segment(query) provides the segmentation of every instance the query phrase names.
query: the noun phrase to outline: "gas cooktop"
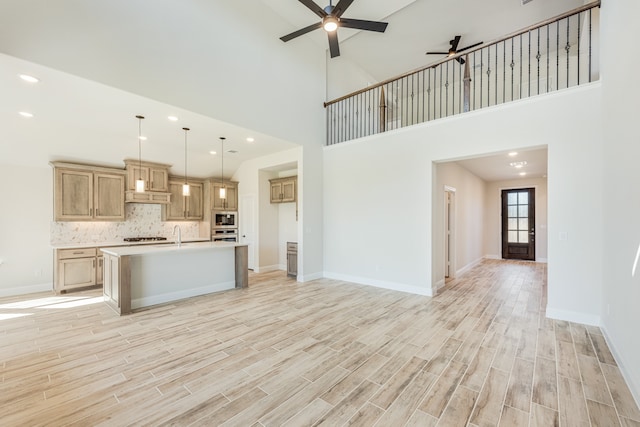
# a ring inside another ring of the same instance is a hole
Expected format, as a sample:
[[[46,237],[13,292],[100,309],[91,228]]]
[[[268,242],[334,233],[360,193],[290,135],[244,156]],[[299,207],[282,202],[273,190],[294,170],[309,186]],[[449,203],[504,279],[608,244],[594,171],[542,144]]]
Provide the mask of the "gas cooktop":
[[[127,237],[123,239],[126,242],[136,242],[155,241],[164,241],[168,239],[165,237]]]

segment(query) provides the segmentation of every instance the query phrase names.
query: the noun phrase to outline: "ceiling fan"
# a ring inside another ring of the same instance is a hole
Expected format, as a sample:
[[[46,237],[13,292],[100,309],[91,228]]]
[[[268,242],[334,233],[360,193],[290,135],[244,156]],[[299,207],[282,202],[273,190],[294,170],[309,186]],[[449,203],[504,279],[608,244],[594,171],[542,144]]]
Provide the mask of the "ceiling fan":
[[[484,42],[479,42],[469,46],[462,48],[458,49],[458,47],[461,37],[460,35],[456,35],[453,40],[450,40],[451,47],[448,52],[426,52],[427,55],[434,54],[452,56],[463,51],[473,48],[482,44]],[[461,57],[457,57],[456,59],[460,64],[464,64],[465,60]]]
[[[384,22],[342,18],[341,17],[354,0],[340,0],[334,7],[331,0],[329,5],[323,9],[311,0],[298,0],[305,6],[321,18],[320,22],[308,26],[280,38],[284,42],[288,41],[305,34],[315,29],[324,28],[328,35],[331,59],[340,55],[337,33],[337,28],[342,27],[363,30],[381,32],[385,32],[388,23]]]

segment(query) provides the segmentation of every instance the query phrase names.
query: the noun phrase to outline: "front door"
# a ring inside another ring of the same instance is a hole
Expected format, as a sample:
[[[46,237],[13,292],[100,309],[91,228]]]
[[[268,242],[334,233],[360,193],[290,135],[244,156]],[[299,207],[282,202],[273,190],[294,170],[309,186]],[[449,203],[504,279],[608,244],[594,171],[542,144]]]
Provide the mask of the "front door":
[[[502,190],[502,259],[535,260],[535,188],[522,189]]]

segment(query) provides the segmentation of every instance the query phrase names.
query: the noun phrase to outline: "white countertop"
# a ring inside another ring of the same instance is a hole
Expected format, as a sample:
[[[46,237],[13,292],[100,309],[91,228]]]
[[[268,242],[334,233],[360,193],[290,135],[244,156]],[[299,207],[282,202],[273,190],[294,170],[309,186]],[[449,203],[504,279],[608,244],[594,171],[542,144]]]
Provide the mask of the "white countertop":
[[[203,242],[183,242],[181,246],[174,244],[167,244],[145,245],[121,247],[102,248],[102,252],[119,257],[124,256],[152,254],[162,253],[177,252],[199,251],[206,250],[231,248],[248,245],[234,242],[213,242],[205,241]]]
[[[160,245],[164,244],[169,245],[173,245],[175,241],[173,237],[163,241],[145,241],[135,242],[117,241],[76,243],[54,244],[50,245],[56,249],[85,248],[96,247],[100,248],[105,247],[123,246],[127,247],[131,246],[152,245]],[[209,242],[210,238],[203,237],[201,238],[186,238],[182,240],[183,243],[198,242]]]

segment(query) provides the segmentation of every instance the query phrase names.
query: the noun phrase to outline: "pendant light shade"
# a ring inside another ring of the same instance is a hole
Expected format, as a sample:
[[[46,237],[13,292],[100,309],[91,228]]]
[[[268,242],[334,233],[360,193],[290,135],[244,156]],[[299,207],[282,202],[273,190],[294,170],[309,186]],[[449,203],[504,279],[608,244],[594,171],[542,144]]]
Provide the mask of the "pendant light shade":
[[[141,123],[145,116],[137,115],[136,117],[139,122],[138,142],[139,154],[139,176],[135,184],[135,191],[139,193],[145,192],[145,181],[143,177],[141,163],[141,143],[142,139],[141,128]]]
[[[219,198],[222,199],[226,199],[226,189],[224,185],[224,142],[226,138],[224,137],[220,137],[221,143],[221,184],[219,192]]]
[[[190,196],[190,187],[187,181],[187,133],[190,129],[186,127],[182,129],[185,131],[185,141],[184,145],[185,149],[185,172],[184,179],[183,190],[182,192],[183,196]]]

